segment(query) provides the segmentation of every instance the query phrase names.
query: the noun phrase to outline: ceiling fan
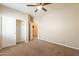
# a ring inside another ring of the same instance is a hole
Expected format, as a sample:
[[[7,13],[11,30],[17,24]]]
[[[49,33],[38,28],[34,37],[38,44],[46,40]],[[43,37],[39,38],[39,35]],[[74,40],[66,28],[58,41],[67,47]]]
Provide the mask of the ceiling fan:
[[[46,5],[50,4],[52,3],[38,3],[35,5],[27,5],[25,6],[32,7],[36,7],[35,13],[36,12],[41,9],[45,11],[46,13],[47,11],[47,9],[43,7]]]

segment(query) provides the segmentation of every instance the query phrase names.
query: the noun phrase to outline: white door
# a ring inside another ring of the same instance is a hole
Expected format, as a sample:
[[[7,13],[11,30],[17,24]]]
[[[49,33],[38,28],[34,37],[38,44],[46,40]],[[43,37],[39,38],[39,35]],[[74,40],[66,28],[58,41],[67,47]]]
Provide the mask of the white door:
[[[5,48],[3,47],[8,47],[16,44],[16,19],[11,17],[2,16],[2,47]]]

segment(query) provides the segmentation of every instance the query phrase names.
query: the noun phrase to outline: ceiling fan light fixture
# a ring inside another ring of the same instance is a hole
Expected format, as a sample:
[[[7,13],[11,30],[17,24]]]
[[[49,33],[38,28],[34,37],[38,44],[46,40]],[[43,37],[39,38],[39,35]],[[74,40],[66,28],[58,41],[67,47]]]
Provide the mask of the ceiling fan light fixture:
[[[50,4],[52,3],[38,3],[34,5],[27,5],[27,6],[31,7],[29,6],[37,8],[35,10],[36,13],[38,10],[42,10],[46,12],[47,12],[47,9],[43,7],[46,5]]]
[[[37,6],[37,9],[40,10],[41,10],[43,6]]]

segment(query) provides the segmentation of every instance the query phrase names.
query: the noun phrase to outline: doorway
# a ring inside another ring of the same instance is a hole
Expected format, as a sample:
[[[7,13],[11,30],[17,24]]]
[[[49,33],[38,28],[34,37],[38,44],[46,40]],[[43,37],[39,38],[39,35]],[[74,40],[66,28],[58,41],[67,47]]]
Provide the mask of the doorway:
[[[37,29],[38,31],[37,24],[36,22],[32,22],[30,28],[31,26],[30,30],[31,40],[36,40],[38,38],[38,34],[37,36],[38,32]]]
[[[22,42],[21,41],[21,20],[16,20],[16,43]]]

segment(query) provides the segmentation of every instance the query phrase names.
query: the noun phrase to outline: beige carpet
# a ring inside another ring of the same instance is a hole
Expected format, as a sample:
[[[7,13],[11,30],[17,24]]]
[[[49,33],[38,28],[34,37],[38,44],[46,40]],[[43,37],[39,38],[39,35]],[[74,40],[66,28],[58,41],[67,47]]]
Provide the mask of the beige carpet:
[[[77,50],[66,47],[55,44],[44,41],[40,40],[34,40],[36,41],[32,41],[28,43],[26,43],[22,42],[17,44],[17,45],[11,47],[5,48],[1,50],[0,51],[0,55],[3,56],[79,56],[79,51]]]

